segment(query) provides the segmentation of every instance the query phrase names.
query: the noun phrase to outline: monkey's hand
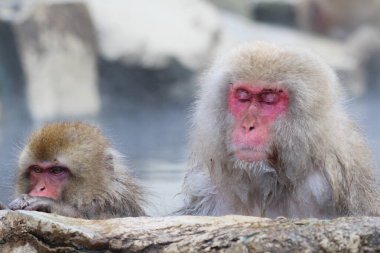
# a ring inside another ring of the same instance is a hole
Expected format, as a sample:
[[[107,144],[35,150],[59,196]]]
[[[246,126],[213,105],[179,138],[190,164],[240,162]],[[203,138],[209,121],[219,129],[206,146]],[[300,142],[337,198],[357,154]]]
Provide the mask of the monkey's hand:
[[[23,194],[11,202],[8,206],[11,210],[22,210],[37,211],[49,213],[54,213],[60,215],[78,218],[82,217],[79,211],[73,207],[59,202],[53,199],[45,197],[36,197],[30,196],[26,194]]]
[[[55,204],[56,206],[56,201],[52,199],[45,197],[33,197],[26,194],[22,194],[8,205],[11,210],[24,210],[39,211],[43,212],[50,213],[52,212],[52,208]]]

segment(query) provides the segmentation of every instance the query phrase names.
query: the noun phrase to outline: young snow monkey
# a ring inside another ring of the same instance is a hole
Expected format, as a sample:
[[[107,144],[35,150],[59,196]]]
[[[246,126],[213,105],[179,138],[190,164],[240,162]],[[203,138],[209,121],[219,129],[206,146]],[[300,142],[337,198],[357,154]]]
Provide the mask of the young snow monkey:
[[[214,215],[237,214],[270,217],[284,216],[289,217],[309,217],[328,218],[351,215],[380,215],[380,196],[375,184],[374,167],[370,151],[361,133],[345,112],[342,102],[345,98],[336,76],[330,67],[313,54],[298,49],[283,47],[265,43],[252,43],[242,45],[218,59],[207,74],[201,85],[192,118],[190,167],[185,178],[183,191],[186,196],[186,203],[180,213],[194,215]]]
[[[9,208],[16,210],[32,210],[59,214],[60,215],[90,219],[100,219],[131,216],[141,216],[145,214],[141,204],[145,201],[144,191],[137,181],[132,177],[123,163],[121,154],[112,147],[109,141],[98,128],[84,123],[67,123],[49,124],[32,134],[27,144],[22,151],[19,158],[16,191],[17,198],[9,204]]]

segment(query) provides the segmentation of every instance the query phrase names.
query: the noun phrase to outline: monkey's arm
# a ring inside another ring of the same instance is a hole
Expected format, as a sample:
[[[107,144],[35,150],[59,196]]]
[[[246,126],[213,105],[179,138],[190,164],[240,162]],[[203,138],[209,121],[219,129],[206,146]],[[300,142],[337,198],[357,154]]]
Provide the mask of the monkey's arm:
[[[21,210],[38,211],[42,212],[58,214],[59,215],[71,217],[78,218],[82,217],[81,213],[76,209],[70,205],[64,204],[50,198],[42,197],[33,197],[26,194],[23,194],[11,202],[8,206],[11,210]]]

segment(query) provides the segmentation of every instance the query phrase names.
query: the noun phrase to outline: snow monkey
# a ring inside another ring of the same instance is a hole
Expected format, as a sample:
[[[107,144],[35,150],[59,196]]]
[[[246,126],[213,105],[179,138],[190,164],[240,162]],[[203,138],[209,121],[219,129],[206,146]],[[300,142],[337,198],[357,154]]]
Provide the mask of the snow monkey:
[[[107,218],[144,215],[142,204],[144,200],[144,191],[137,181],[130,175],[123,163],[121,154],[112,147],[108,139],[103,135],[99,129],[87,124],[76,122],[66,122],[49,124],[32,134],[27,144],[20,154],[16,187],[16,199],[9,204],[9,208],[16,210],[21,209],[48,212],[66,216],[90,219],[103,219]]]
[[[342,103],[344,96],[336,76],[330,67],[310,52],[261,42],[242,45],[218,59],[205,76],[200,88],[192,118],[190,167],[185,177],[183,192],[186,196],[185,205],[179,213],[194,215],[216,215],[237,214],[270,217],[284,216],[294,218],[314,217],[319,218],[331,218],[339,216],[360,215],[380,215],[380,197],[376,187],[373,162],[370,151],[361,133],[345,112]]]

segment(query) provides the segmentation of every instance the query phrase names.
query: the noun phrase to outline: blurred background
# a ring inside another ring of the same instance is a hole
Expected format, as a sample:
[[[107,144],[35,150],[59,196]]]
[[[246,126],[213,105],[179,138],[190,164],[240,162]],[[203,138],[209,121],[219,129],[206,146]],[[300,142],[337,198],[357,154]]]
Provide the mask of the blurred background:
[[[153,0],[92,0],[74,1],[0,0],[0,197],[0,201],[8,203],[11,199],[18,154],[30,133],[47,122],[58,120],[81,120],[100,126],[113,142],[116,148],[126,155],[128,164],[152,194],[151,199],[152,205],[147,212],[152,215],[165,215],[181,206],[182,198],[179,194],[188,156],[187,141],[190,109],[200,76],[215,56],[244,41],[263,40],[305,47],[322,56],[336,71],[348,94],[346,104],[347,109],[360,126],[374,151],[375,161],[380,162],[380,28],[380,0]]]

